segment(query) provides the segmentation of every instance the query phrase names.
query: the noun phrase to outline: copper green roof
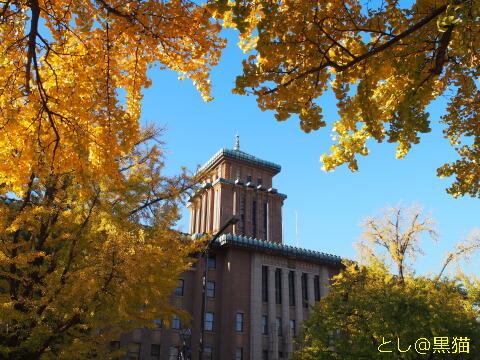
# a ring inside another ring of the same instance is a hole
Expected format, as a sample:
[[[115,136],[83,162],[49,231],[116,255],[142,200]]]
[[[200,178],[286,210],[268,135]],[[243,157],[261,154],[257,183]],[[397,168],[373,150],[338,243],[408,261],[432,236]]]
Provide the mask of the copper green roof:
[[[254,156],[241,151],[234,150],[228,149],[220,149],[217,153],[210,158],[199,170],[200,172],[209,168],[214,164],[222,157],[226,157],[250,163],[250,164],[266,168],[276,173],[277,173],[281,170],[281,166],[272,162],[266,161],[258,158]]]
[[[284,256],[315,262],[325,263],[338,266],[342,266],[342,258],[338,256],[329,254],[323,252],[282,244],[272,242],[258,239],[230,234],[223,234],[215,241],[215,245],[220,246],[231,245],[249,249],[252,249],[269,253],[276,255]]]

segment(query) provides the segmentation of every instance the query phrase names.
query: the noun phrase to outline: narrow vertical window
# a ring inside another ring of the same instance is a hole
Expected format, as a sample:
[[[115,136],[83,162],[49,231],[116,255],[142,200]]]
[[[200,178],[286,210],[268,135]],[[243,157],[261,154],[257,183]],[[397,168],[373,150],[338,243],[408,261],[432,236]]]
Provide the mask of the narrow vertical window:
[[[269,355],[269,351],[267,350],[263,350],[262,355],[262,360],[269,360],[268,353]]]
[[[252,203],[252,237],[255,238],[256,238],[257,234],[257,201],[254,200]]]
[[[302,273],[301,280],[302,295],[303,307],[307,308],[308,306],[308,292],[307,275],[306,273]]]
[[[213,281],[207,281],[206,294],[208,298],[214,298],[215,296],[215,282]]]
[[[320,301],[320,280],[318,275],[315,275],[314,278],[314,293],[315,301]]]
[[[242,313],[237,313],[236,316],[236,331],[239,332],[243,332],[244,328],[244,314]]]
[[[174,329],[180,329],[181,327],[181,322],[179,317],[175,315],[172,318],[171,328]]]
[[[209,252],[207,261],[208,267],[208,269],[215,269],[216,267],[216,255]]]
[[[282,298],[281,296],[282,290],[281,273],[281,269],[279,268],[278,267],[275,271],[275,300],[276,304],[281,304],[282,302]]]
[[[268,203],[265,202],[263,205],[263,238],[266,240],[268,240]]]
[[[235,355],[235,360],[243,360],[243,348],[236,348]]]
[[[289,293],[289,305],[291,306],[295,306],[295,292],[294,277],[294,273],[293,271],[289,271],[288,277]]]
[[[294,320],[290,320],[290,331],[292,336],[295,336],[296,334],[296,321]]]
[[[268,333],[268,316],[266,315],[262,315],[262,321],[261,325],[262,327],[262,333],[263,335],[267,335]]]
[[[268,302],[268,266],[262,266],[262,301],[264,302]]]
[[[170,347],[169,352],[169,360],[176,360],[178,359],[179,351],[178,347]]]
[[[205,318],[204,327],[206,331],[213,331],[214,327],[214,313],[212,312],[206,312],[205,314]]]
[[[203,359],[206,360],[212,360],[213,358],[213,351],[212,347],[205,347],[203,351]]]
[[[277,317],[276,320],[276,326],[277,334],[278,336],[282,336],[282,319],[279,317]]]
[[[151,360],[158,360],[160,357],[160,345],[156,344],[151,344]]]
[[[130,359],[133,360],[139,360],[140,358],[140,348],[141,344],[136,342],[132,343],[130,343],[129,348],[128,354]]]
[[[184,280],[182,279],[180,279],[178,284],[174,292],[174,295],[179,296],[183,296],[184,288]]]

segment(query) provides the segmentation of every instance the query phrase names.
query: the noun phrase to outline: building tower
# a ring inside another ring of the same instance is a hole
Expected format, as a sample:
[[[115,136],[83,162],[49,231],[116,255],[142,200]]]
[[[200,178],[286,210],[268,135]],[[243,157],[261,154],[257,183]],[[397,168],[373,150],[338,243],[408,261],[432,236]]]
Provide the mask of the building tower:
[[[280,172],[281,167],[271,162],[259,159],[240,150],[239,139],[237,134],[234,150],[226,149],[220,149],[199,171],[208,173],[208,179],[203,185],[201,190],[190,201],[190,233],[216,233],[227,220],[233,215],[238,215],[241,220],[236,224],[227,229],[225,233],[254,238],[282,244],[282,206],[286,195],[278,193],[272,185],[272,178]]]
[[[328,293],[327,283],[342,267],[342,259],[337,256],[283,244],[282,237],[282,205],[286,197],[273,188],[272,179],[280,170],[280,166],[248,154],[240,150],[238,135],[233,149],[221,149],[199,170],[207,173],[207,180],[190,201],[191,221],[189,234],[194,235],[199,233],[216,234],[233,214],[242,219],[235,225],[228,227],[210,246],[207,260],[203,257],[180,275],[179,283],[170,299],[172,305],[189,313],[192,321],[185,323],[175,316],[171,319],[156,320],[157,327],[137,329],[112,344],[112,348],[129,346],[130,351],[120,360],[288,360],[295,349],[294,339],[316,302]]]

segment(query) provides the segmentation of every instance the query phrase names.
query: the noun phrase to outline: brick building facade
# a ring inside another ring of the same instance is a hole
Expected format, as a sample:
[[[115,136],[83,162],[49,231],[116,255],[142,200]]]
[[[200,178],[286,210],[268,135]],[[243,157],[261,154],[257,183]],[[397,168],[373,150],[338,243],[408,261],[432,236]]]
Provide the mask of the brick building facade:
[[[316,251],[285,245],[282,239],[282,205],[287,196],[278,192],[273,186],[273,178],[280,170],[280,166],[239,151],[238,138],[234,150],[221,149],[200,169],[212,175],[190,202],[190,234],[205,233],[214,234],[235,214],[240,220],[236,224],[228,227],[212,246],[209,257],[204,320],[204,344],[203,359],[230,360],[287,360],[294,349],[293,338],[309,314],[314,303],[327,293],[326,283],[342,267],[340,257]],[[188,359],[199,360],[203,295],[202,283],[205,261],[198,261],[194,266],[182,274],[179,285],[171,299],[176,307],[187,310],[193,318],[188,327],[175,317],[167,327],[159,322],[156,329],[144,328],[125,335],[117,345],[130,345],[129,353],[121,360],[132,359],[166,360],[181,359],[181,353],[186,353]]]

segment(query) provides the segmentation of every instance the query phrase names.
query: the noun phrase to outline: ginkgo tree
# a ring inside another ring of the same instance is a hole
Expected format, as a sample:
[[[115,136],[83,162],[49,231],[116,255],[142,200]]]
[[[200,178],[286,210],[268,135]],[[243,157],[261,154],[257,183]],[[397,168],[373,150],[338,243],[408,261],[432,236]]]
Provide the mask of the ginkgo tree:
[[[421,240],[427,234],[436,239],[435,223],[418,207],[397,207],[385,209],[383,216],[365,218],[363,240],[358,244],[361,256],[359,262],[346,261],[344,270],[333,278],[329,294],[321,299],[314,308],[309,319],[304,324],[298,343],[299,347],[292,357],[296,360],[403,359],[443,359],[447,356],[465,359],[477,359],[480,354],[478,339],[480,335],[479,311],[480,299],[480,280],[473,276],[469,277],[461,273],[455,276],[445,276],[445,268],[454,261],[474,255],[480,248],[480,234],[473,231],[467,240],[459,243],[446,257],[437,274],[430,276],[417,276],[413,268],[414,260],[422,253]]]
[[[174,228],[180,204],[199,181],[198,177],[183,173],[177,176],[163,175],[163,153],[154,143],[159,131],[139,126],[143,90],[151,84],[146,72],[152,65],[177,71],[179,76],[191,79],[205,100],[210,100],[209,71],[217,62],[225,42],[219,35],[220,28],[207,8],[189,0],[155,1],[0,0],[0,359],[76,359],[89,357],[106,358],[104,343],[122,332],[150,324],[153,318],[169,318],[174,310],[167,302],[180,272],[190,265],[191,260],[187,255],[197,250],[198,243],[185,240]]]
[[[444,134],[459,155],[459,159],[438,169],[438,176],[454,176],[456,181],[446,190],[455,197],[466,194],[476,197],[480,196],[480,129],[479,125],[480,97],[479,85],[480,63],[480,2],[476,0],[420,0],[405,2],[396,0],[374,1],[348,0],[313,1],[307,0],[211,0],[211,7],[227,26],[239,28],[243,50],[254,52],[243,63],[243,74],[237,77],[234,93],[256,95],[260,109],[275,111],[276,120],[282,121],[294,114],[298,115],[301,129],[306,132],[328,126],[322,115],[322,97],[329,89],[336,95],[339,120],[330,122],[335,140],[330,152],[321,156],[324,170],[329,171],[346,162],[352,171],[358,170],[357,155],[368,155],[368,140],[397,143],[397,158],[405,157],[412,145],[420,142],[421,135],[432,131],[427,106],[440,96],[447,98],[446,112],[442,119]]]
[[[26,193],[20,198],[12,194],[2,195],[0,199],[0,324],[0,359],[54,359],[109,358],[105,344],[123,333],[138,327],[151,326],[154,318],[169,319],[176,310],[169,303],[168,299],[177,283],[178,275],[195,261],[189,256],[200,249],[201,243],[187,238],[174,229],[181,201],[198,182],[196,178],[184,174],[177,176],[162,176],[162,152],[157,148],[139,144],[133,151],[118,160],[119,170],[116,177],[96,176],[78,182],[75,173],[53,174],[44,181],[32,176]],[[153,133],[143,131],[149,140]]]

